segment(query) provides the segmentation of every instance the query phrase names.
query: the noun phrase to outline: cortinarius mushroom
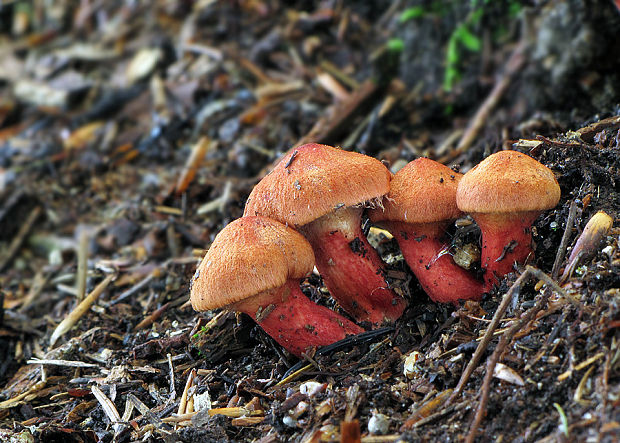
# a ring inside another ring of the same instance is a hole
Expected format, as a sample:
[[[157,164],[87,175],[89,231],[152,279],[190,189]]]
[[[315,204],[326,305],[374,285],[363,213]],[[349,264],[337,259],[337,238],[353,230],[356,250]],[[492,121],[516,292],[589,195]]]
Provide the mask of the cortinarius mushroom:
[[[378,324],[386,320],[392,321],[399,318],[406,306],[405,300],[388,288],[383,275],[383,264],[377,253],[369,244],[361,229],[361,216],[364,203],[381,197],[388,192],[391,174],[382,163],[371,157],[318,144],[306,144],[286,155],[271,172],[258,183],[251,193],[246,204],[245,215],[259,215],[271,218],[298,228],[312,244],[318,268],[331,295],[357,320]]]
[[[472,215],[481,230],[482,236],[481,267],[485,269],[485,291],[490,290],[497,281],[512,270],[514,262],[523,263],[533,251],[532,246],[531,225],[541,212],[556,206],[560,198],[560,188],[551,170],[527,155],[514,151],[501,151],[488,157],[464,175],[459,184],[457,192],[457,202],[459,209]]]
[[[310,245],[301,234],[276,221],[261,217],[244,217],[230,223],[218,234],[198,268],[192,281],[191,302],[195,310],[202,311],[224,306],[250,315],[266,332],[291,353],[299,356],[309,347],[319,347],[341,340],[349,334],[357,334],[363,331],[360,327],[336,313],[311,301],[301,292],[299,281],[313,270],[314,256]]]
[[[456,192],[458,183],[462,175],[439,163],[426,158],[418,158],[399,170],[392,179],[390,191],[385,198],[383,210],[379,208],[369,211],[370,219],[386,227],[396,238],[405,259],[425,291],[434,302],[455,302],[459,299],[479,299],[483,294],[481,282],[475,279],[469,272],[455,264],[451,255],[447,253],[448,243],[444,241],[445,232],[451,222],[462,215],[456,204]]]

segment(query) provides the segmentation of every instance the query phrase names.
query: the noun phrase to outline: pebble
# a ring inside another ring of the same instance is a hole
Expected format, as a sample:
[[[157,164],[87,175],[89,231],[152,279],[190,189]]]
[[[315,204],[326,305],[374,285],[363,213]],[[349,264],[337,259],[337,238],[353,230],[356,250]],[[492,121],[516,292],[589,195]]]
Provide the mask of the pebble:
[[[373,413],[372,417],[369,419],[368,426],[368,433],[375,435],[383,435],[388,433],[389,429],[389,419],[386,415],[378,413]]]

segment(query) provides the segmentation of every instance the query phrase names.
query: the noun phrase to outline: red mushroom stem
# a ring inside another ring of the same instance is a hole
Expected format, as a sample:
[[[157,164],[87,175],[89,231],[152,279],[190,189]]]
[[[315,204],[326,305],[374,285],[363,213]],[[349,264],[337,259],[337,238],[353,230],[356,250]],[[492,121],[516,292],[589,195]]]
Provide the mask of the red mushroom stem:
[[[320,347],[339,341],[347,336],[362,333],[363,329],[330,309],[316,304],[310,300],[302,293],[297,280],[289,279],[283,286],[235,303],[228,307],[240,311],[251,316],[261,327],[265,332],[291,353],[300,357],[310,347]]]
[[[406,307],[406,301],[389,289],[384,277],[383,263],[377,252],[368,242],[361,229],[361,218],[362,208],[340,208],[304,226],[302,230],[312,246],[316,260],[316,266],[332,296],[346,311],[359,321],[368,321],[374,324],[380,324],[386,321],[394,321],[400,317]]]
[[[391,221],[381,222],[396,238],[404,258],[424,290],[434,302],[455,302],[460,299],[468,299],[477,300],[481,298],[484,291],[481,283],[469,272],[455,264],[451,256],[442,252],[446,250],[446,243],[442,242],[441,238],[450,222],[422,223],[410,223]]]
[[[531,226],[541,211],[526,211],[528,212],[506,213],[501,214],[495,213],[478,213],[472,214],[481,231],[482,236],[481,267],[486,270],[484,278],[485,284],[485,291],[491,290],[499,281],[504,276],[513,270],[514,262],[523,264],[530,254],[533,255]]]

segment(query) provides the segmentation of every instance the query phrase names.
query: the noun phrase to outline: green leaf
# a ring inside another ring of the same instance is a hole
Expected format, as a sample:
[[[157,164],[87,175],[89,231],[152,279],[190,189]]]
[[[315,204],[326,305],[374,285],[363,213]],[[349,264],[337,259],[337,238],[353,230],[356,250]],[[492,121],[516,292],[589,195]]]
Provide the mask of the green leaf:
[[[398,19],[400,23],[404,23],[412,19],[420,17],[424,15],[425,14],[425,10],[420,6],[415,6],[407,9],[400,14],[399,19]]]
[[[509,6],[509,16],[514,18],[514,17],[518,16],[522,8],[520,3],[518,2],[511,2]]]
[[[558,403],[553,403],[553,405],[558,412],[560,416],[560,424],[559,428],[565,435],[567,438],[569,435],[569,431],[568,420],[565,413],[562,408]]]
[[[460,78],[460,74],[457,68],[457,65],[459,61],[458,40],[457,42],[456,34],[453,34],[448,43],[446,54],[446,66],[444,75],[443,88],[446,92],[450,92],[454,84]]]
[[[403,51],[404,49],[404,42],[402,39],[398,38],[394,38],[387,41],[386,45],[389,51],[393,52],[397,52],[399,53]]]
[[[459,60],[458,40],[454,34],[450,39],[448,43],[446,55],[446,61],[448,66],[456,64]]]
[[[469,50],[475,52],[480,51],[481,47],[481,43],[480,39],[469,31],[466,26],[462,25],[457,28],[455,32],[459,41]]]

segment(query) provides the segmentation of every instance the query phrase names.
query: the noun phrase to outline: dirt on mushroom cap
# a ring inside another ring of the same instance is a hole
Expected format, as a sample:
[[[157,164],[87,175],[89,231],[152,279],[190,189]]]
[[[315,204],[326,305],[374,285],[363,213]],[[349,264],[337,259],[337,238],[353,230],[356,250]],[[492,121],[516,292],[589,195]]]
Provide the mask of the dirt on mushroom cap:
[[[290,278],[301,278],[311,272],[314,266],[314,255],[310,245],[301,234],[278,222],[264,217],[243,217],[230,223],[218,234],[198,268],[192,281],[191,294],[191,302],[194,309],[202,311],[216,308],[234,303],[264,291],[282,286]]]
[[[346,151],[329,146],[311,143],[301,146],[291,153],[286,155],[270,173],[258,183],[251,193],[246,204],[244,215],[261,215],[297,226],[306,224],[342,206],[353,206],[384,195],[388,192],[391,176],[389,170],[377,159],[358,153]]]

